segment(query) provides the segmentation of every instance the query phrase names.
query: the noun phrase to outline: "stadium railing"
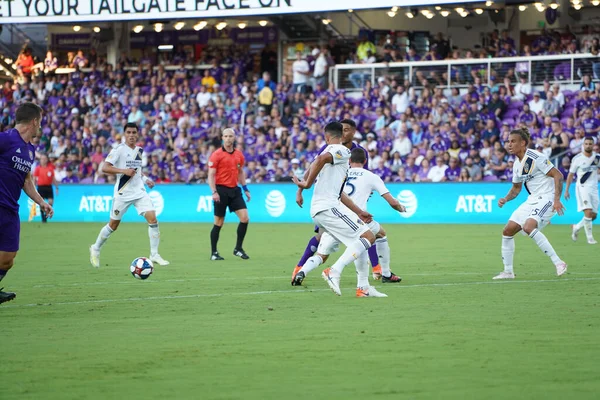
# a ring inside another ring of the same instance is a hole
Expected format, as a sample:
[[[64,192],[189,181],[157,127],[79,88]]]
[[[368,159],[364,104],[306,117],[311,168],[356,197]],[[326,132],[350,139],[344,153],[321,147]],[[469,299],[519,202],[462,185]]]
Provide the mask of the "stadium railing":
[[[186,64],[185,67],[188,70],[204,70],[209,69],[213,66],[210,64]],[[67,74],[75,72],[75,68],[67,67],[60,67],[55,70],[55,74]],[[180,64],[165,64],[163,68],[167,71],[176,71],[181,67]],[[123,68],[126,71],[136,71],[138,67],[136,66],[127,66]],[[85,73],[91,71],[91,68],[87,67],[83,68],[80,68],[80,71]],[[226,69],[232,66],[229,64],[221,64],[220,67]],[[160,67],[156,65],[152,67],[156,72]],[[102,67],[98,67],[97,70],[102,72],[105,69]]]
[[[337,89],[342,89],[349,92],[361,90],[368,79],[375,88],[378,77],[392,75],[410,81],[413,87],[417,88],[422,87],[419,77],[427,78],[431,82],[436,82],[440,85],[458,87],[465,86],[473,81],[475,75],[480,76],[483,83],[489,82],[494,78],[496,83],[502,84],[504,77],[509,76],[513,82],[517,81],[516,74],[524,75],[532,85],[541,85],[546,80],[552,83],[574,84],[578,82],[585,73],[599,80],[600,76],[594,76],[594,64],[600,64],[600,58],[589,54],[566,54],[546,56],[492,58],[429,61],[401,62],[366,64],[339,64],[329,69],[330,79]]]

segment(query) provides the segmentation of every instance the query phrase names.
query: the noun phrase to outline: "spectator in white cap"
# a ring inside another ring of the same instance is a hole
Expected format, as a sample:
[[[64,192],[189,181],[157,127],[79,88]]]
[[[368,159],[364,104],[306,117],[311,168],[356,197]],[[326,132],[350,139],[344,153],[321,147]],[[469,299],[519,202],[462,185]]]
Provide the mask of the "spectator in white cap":
[[[293,175],[297,177],[299,179],[303,179],[305,171],[300,165],[300,161],[296,158],[293,158],[291,162],[292,168],[291,168]]]
[[[319,84],[324,88],[327,80],[327,74],[329,66],[327,58],[327,48],[322,48],[320,53],[318,48],[313,49],[313,56],[318,55],[315,62],[313,77],[314,79],[314,89]]]
[[[543,112],[545,101],[541,99],[540,93],[536,91],[534,94],[533,98],[529,103],[529,107],[531,111],[537,115],[541,115]]]

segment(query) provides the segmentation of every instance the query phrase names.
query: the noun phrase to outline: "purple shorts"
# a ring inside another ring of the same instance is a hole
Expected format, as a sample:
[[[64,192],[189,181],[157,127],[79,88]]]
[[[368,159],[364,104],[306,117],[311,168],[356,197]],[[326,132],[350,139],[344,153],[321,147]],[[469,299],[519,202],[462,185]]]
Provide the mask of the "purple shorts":
[[[19,250],[20,222],[18,213],[4,208],[0,208],[0,251],[9,252],[15,252]]]

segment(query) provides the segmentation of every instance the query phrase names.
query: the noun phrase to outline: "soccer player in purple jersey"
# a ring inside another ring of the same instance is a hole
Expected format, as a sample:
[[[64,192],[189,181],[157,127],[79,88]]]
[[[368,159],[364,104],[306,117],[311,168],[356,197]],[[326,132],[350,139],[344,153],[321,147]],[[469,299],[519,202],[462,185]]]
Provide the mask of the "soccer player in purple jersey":
[[[368,161],[368,152],[359,145],[353,142],[354,136],[356,133],[356,123],[351,119],[344,119],[339,122],[342,124],[343,128],[342,144],[351,150],[358,148],[363,149]],[[315,231],[316,235],[310,239],[300,260],[294,269],[292,276],[292,283],[296,275],[308,259],[313,256],[317,249],[320,241],[321,234],[316,226]],[[379,261],[379,257],[377,253],[376,246],[372,246],[368,251],[368,255],[372,266],[373,278],[377,280],[381,278],[382,270]],[[297,204],[301,207],[303,206],[303,202],[302,189],[298,189],[296,200]],[[319,151],[319,155],[328,146],[324,145]],[[306,171],[306,177],[309,171]]]
[[[0,133],[0,282],[4,278],[13,265],[19,246],[20,226],[18,201],[22,190],[32,199],[50,219],[53,214],[53,209],[40,195],[37,191],[31,173],[31,169],[35,159],[35,148],[31,142],[36,137],[41,135],[42,108],[30,102],[21,104],[17,109],[15,117],[16,121],[15,128]],[[15,293],[3,292],[3,287],[0,291],[0,304],[11,300],[16,297]]]

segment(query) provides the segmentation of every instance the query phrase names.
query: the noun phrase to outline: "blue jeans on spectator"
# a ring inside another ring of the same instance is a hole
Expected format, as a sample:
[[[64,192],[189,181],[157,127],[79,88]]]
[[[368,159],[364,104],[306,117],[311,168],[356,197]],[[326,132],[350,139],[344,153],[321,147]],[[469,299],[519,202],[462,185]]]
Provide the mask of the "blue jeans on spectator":
[[[306,94],[306,84],[304,83],[300,83],[302,84],[293,84],[293,92],[295,93],[299,92],[304,94],[305,92]]]
[[[370,79],[371,73],[369,72],[354,72],[349,74],[349,78],[352,83],[353,87],[361,89],[364,88],[365,84],[366,81]]]
[[[592,66],[593,72],[594,79],[600,79],[600,62],[593,62],[593,68]]]

